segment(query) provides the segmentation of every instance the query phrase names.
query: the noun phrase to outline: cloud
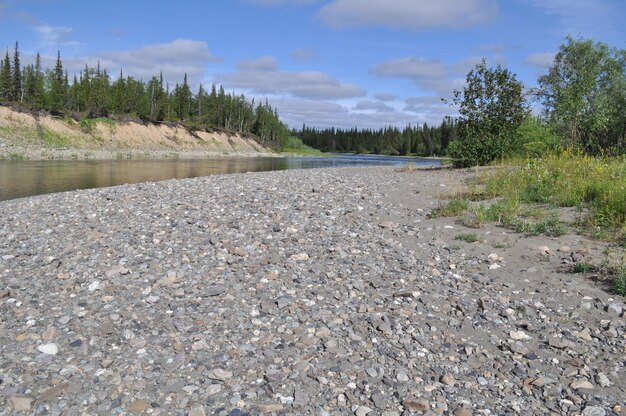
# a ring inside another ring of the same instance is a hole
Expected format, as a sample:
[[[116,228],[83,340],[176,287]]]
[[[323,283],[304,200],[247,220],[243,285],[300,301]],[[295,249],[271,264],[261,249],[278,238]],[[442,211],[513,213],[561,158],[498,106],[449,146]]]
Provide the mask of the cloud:
[[[422,118],[415,114],[396,110],[392,111],[354,111],[349,104],[343,105],[335,102],[300,99],[291,97],[273,98],[271,103],[278,108],[280,117],[290,126],[296,128],[301,127],[303,123],[309,126],[322,127],[353,128],[351,127],[379,129],[383,126],[392,126],[403,127],[409,124],[417,124],[425,121],[431,124],[439,124],[443,118],[438,116],[436,119]]]
[[[238,66],[238,70],[231,74],[223,74],[218,76],[218,80],[223,83],[226,87],[247,90],[255,94],[288,94],[295,97],[314,99],[344,99],[364,96],[367,92],[353,84],[343,83],[331,76],[317,71],[292,72],[279,70],[276,60],[272,57],[265,56],[254,61],[243,61]]]
[[[407,79],[411,81],[424,93],[432,93],[437,94],[442,97],[449,97],[453,90],[462,89],[465,84],[465,80],[466,74],[480,62],[483,58],[478,56],[471,56],[460,60],[451,64],[447,64],[439,60],[410,57],[387,61],[370,68],[370,73],[380,78],[403,79]],[[503,55],[496,55],[491,60],[495,64],[499,64],[503,65],[505,60]]]
[[[113,79],[117,79],[117,75],[121,68],[125,76],[131,76],[137,79],[149,80],[153,76],[157,76],[163,71],[164,81],[171,85],[182,82],[186,72],[189,84],[193,87],[204,81],[207,63],[218,61],[216,57],[209,52],[206,42],[183,39],[178,39],[167,43],[148,45],[140,48],[121,51],[101,51],[82,57],[61,57],[63,65],[71,77],[83,70],[86,64],[93,68],[99,63],[101,68],[107,70]],[[56,56],[42,54],[42,65],[46,68],[52,68],[56,60]],[[34,56],[23,53],[23,60],[25,64],[34,62]]]
[[[393,101],[397,99],[397,96],[393,94],[387,93],[378,93],[373,96],[377,99],[377,100],[385,102]]]
[[[451,93],[449,79],[450,68],[440,61],[436,60],[410,57],[388,61],[374,66],[370,69],[370,73],[381,78],[409,79],[419,88],[424,91],[447,95]]]
[[[315,58],[317,53],[315,49],[307,48],[296,48],[291,54],[292,59],[297,62],[304,63],[304,62],[308,62]]]
[[[545,68],[549,68],[552,66],[556,54],[553,52],[544,52],[540,53],[533,53],[529,55],[523,60],[523,64],[540,68],[544,69]]]
[[[46,24],[36,24],[33,29],[39,34],[42,43],[47,46],[75,46],[79,44],[79,42],[71,39],[73,33],[73,29],[65,26],[53,26]]]
[[[87,59],[88,62],[100,61],[101,66],[111,71],[117,71],[121,68],[127,75],[146,80],[162,71],[166,80],[172,82],[182,82],[185,73],[187,73],[190,84],[194,85],[202,81],[206,71],[206,63],[220,61],[217,57],[210,53],[207,42],[187,39],[177,39],[166,43],[148,45],[140,48],[123,51],[106,51],[97,53]]]
[[[358,102],[354,109],[357,110],[363,110],[367,111],[371,110],[375,112],[383,112],[392,113],[397,111],[396,109],[382,102],[378,101],[367,100],[363,100]]]
[[[316,17],[328,26],[338,29],[366,26],[379,26],[417,31],[433,28],[449,28],[456,29],[474,26],[487,23],[495,18],[498,12],[498,0],[451,0],[434,2],[430,0],[390,0],[382,1],[360,0],[334,0],[319,11]]]

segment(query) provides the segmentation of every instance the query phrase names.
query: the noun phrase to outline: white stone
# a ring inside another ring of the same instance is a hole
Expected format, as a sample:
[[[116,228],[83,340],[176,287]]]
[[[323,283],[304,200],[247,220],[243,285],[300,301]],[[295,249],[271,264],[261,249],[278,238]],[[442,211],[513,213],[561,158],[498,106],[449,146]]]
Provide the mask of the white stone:
[[[55,355],[57,354],[59,350],[57,345],[53,343],[47,343],[49,344],[44,344],[37,347],[37,349],[41,352],[45,354],[51,355]]]

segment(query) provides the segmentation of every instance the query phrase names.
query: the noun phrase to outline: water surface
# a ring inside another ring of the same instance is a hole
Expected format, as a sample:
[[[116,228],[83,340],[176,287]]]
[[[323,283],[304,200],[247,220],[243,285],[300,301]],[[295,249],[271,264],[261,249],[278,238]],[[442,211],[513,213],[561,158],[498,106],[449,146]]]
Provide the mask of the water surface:
[[[217,174],[312,168],[358,166],[381,166],[385,165],[400,166],[410,161],[419,166],[440,166],[440,161],[420,158],[338,154],[331,157],[297,157],[275,158],[268,157],[252,158],[173,159],[129,160],[93,160],[81,161],[59,160],[33,161],[0,161],[0,201],[48,193],[112,186],[122,184],[164,180],[174,178],[187,178]]]

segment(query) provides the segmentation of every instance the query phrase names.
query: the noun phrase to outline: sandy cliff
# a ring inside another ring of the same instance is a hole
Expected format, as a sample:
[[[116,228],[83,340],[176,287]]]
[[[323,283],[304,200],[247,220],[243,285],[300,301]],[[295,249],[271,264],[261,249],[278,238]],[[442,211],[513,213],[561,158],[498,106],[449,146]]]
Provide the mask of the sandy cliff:
[[[61,157],[95,158],[118,157],[183,155],[192,156],[231,155],[251,155],[270,154],[272,150],[262,146],[251,137],[221,132],[190,131],[183,126],[166,123],[152,124],[129,121],[125,122],[106,119],[90,120],[79,122],[69,119],[62,119],[43,114],[37,115],[16,111],[9,108],[0,106],[0,157],[9,158],[38,158]]]

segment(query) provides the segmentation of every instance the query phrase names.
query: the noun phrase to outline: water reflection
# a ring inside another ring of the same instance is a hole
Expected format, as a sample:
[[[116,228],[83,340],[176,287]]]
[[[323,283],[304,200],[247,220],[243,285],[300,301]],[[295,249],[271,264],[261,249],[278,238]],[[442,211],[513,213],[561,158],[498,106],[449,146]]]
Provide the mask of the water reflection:
[[[429,166],[440,165],[440,161],[415,158],[407,158],[361,155],[335,155],[327,158],[235,158],[180,160],[125,160],[101,161],[0,161],[0,201],[16,198],[48,193],[109,186],[131,183],[162,180],[174,178],[186,178],[216,174],[277,170],[351,166],[392,165],[404,165],[408,160],[417,165]]]

